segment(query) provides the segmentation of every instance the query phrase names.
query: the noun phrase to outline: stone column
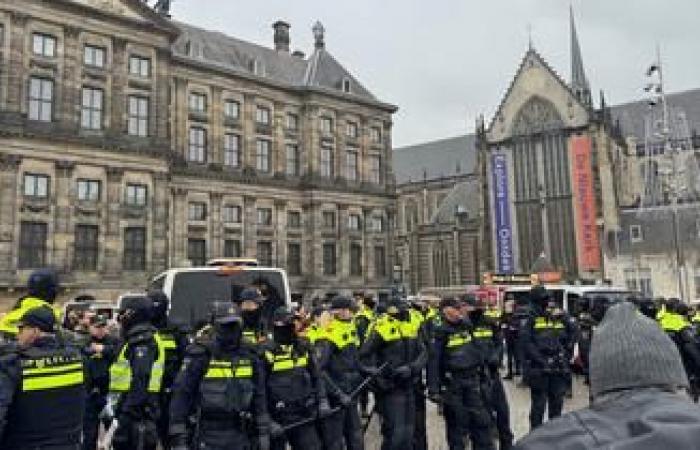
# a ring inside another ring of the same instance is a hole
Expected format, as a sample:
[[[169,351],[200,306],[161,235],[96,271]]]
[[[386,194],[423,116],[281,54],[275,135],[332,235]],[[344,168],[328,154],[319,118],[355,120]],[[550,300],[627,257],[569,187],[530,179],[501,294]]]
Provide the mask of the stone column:
[[[349,280],[350,276],[350,248],[351,240],[347,239],[348,231],[348,204],[338,204],[337,221],[337,227],[339,239],[338,254],[339,261],[338,268],[338,276],[343,282]]]
[[[304,145],[304,152],[306,157],[305,161],[306,165],[306,171],[313,176],[319,176],[320,150],[319,113],[319,108],[316,106],[307,106],[305,109],[304,118],[305,122]]]
[[[222,89],[219,87],[213,87],[211,91],[211,96],[208,113],[211,123],[208,139],[208,148],[209,154],[207,159],[208,163],[214,163],[222,166],[224,160],[223,154],[224,138],[224,129],[223,122],[224,118],[223,109]]]
[[[72,26],[65,27],[63,47],[63,73],[59,75],[56,81],[57,93],[62,91],[62,95],[57,97],[58,102],[56,106],[57,115],[57,119],[65,124],[69,128],[79,129],[79,113],[76,113],[76,106],[81,104],[81,77],[79,71],[79,64],[82,63],[82,53],[80,50],[79,41],[80,29]]]
[[[322,269],[319,273],[318,267],[323,267],[318,263],[319,257],[316,256],[320,254],[321,241],[320,237],[317,233],[318,228],[316,214],[316,207],[312,200],[303,204],[302,208],[303,210],[304,231],[303,240],[303,252],[302,261],[305,262],[302,267],[302,271],[306,277],[307,284],[315,284]]]
[[[244,229],[243,232],[243,242],[242,246],[244,256],[253,256],[257,257],[257,223],[256,202],[256,198],[248,195],[244,195],[243,222]]]
[[[241,157],[242,155],[241,167],[255,170],[256,165],[255,157],[256,145],[256,136],[255,121],[256,107],[255,96],[248,94],[244,95],[244,101],[242,119],[242,129],[241,144],[242,148]]]
[[[284,108],[284,104],[280,102],[276,102],[274,106],[275,108],[272,135],[272,153],[271,170],[272,174],[284,174],[286,170],[286,151],[285,130],[286,112]]]
[[[122,254],[122,239],[120,226],[122,201],[122,185],[123,169],[110,167],[107,170],[107,184],[106,189],[107,213],[104,220],[104,229],[105,243],[102,255],[103,267],[105,278],[119,278],[122,267],[122,261],[120,257]]]
[[[13,279],[16,267],[15,252],[16,244],[19,238],[15,234],[18,204],[18,170],[21,163],[21,157],[9,154],[3,154],[0,157],[0,279],[9,281]]]
[[[224,227],[222,217],[222,206],[223,194],[219,193],[212,193],[210,196],[210,200],[209,231],[209,258],[215,258],[223,256],[223,245]]]
[[[126,50],[126,40],[119,38],[114,38],[112,60],[114,69],[112,73],[111,106],[112,110],[110,126],[110,133],[116,135],[123,134],[126,127],[125,123],[126,115],[126,100],[124,96],[128,82],[128,56]],[[149,135],[152,135],[155,129],[153,117],[155,117],[157,109],[153,98],[150,103],[149,119]]]
[[[168,49],[157,49],[156,52],[157,61],[155,65],[156,71],[153,78],[155,83],[153,93],[151,104],[151,117],[153,117],[150,126],[151,129],[149,135],[155,137],[158,142],[166,143],[168,139],[169,131],[170,112],[172,108],[170,96],[170,70],[169,63],[171,55]],[[125,105],[126,100],[120,95],[118,101]],[[118,123],[123,123],[122,118],[118,117]]]
[[[168,268],[168,219],[170,212],[170,198],[168,186],[169,182],[167,173],[155,173],[153,177],[154,194],[153,197],[152,214],[149,215],[152,221],[152,241],[151,272],[156,273],[160,272]]]
[[[6,66],[3,71],[7,71],[8,75],[7,98],[7,110],[17,113],[21,112],[25,103],[24,99],[25,85],[24,75],[26,71],[24,67],[25,48],[27,44],[28,35],[25,30],[29,15],[14,11],[11,15],[11,23],[10,32],[6,29],[6,37],[9,41],[9,53],[6,58],[5,62]]]
[[[70,161],[58,161],[55,163],[56,171],[56,190],[54,198],[55,204],[54,215],[55,213],[55,223],[53,239],[53,263],[61,272],[68,273],[71,271],[72,263],[72,254],[74,237],[73,234],[73,210],[72,206],[73,202],[72,189],[75,163]]]
[[[365,285],[375,278],[374,273],[374,268],[375,268],[373,255],[372,236],[373,232],[369,233],[369,223],[374,209],[366,207],[363,210],[363,255],[364,263],[363,265]]]
[[[393,165],[392,160],[392,121],[385,121],[383,129],[383,140],[381,156],[381,169],[382,171],[381,176],[383,185],[389,187],[394,187],[395,183],[394,175],[392,169]]]
[[[173,211],[170,219],[171,227],[171,245],[172,251],[170,257],[170,266],[186,266],[187,256],[187,250],[186,246],[187,236],[187,189],[180,187],[171,187]]]
[[[287,200],[275,200],[275,213],[276,225],[274,229],[274,236],[276,260],[277,267],[278,266],[286,269],[288,263],[287,258],[286,219],[286,214]]]

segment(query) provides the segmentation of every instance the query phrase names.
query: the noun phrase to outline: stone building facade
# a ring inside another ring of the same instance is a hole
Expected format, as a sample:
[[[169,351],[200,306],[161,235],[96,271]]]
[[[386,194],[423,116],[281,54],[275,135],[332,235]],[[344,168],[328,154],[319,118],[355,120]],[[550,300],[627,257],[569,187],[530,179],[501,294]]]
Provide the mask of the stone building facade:
[[[61,272],[70,294],[90,293],[110,299],[119,292],[144,288],[149,278],[166,268],[200,264],[213,257],[252,256],[267,264],[288,269],[292,290],[311,296],[334,290],[385,289],[389,284],[393,253],[394,185],[390,147],[393,106],[378,100],[326,50],[323,26],[314,27],[315,47],[310,57],[290,52],[289,25],[281,21],[274,25],[274,48],[267,48],[181,23],[137,0],[58,0],[54,2],[0,0],[0,218],[0,284],[11,299],[32,268],[52,265]]]

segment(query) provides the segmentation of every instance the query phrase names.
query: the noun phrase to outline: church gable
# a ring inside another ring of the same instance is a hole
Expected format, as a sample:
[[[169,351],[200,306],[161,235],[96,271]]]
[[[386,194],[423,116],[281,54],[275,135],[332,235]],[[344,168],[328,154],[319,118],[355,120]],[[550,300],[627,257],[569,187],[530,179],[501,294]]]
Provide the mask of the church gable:
[[[506,140],[522,132],[517,128],[522,126],[522,108],[539,108],[551,120],[560,121],[562,128],[579,128],[587,125],[589,121],[589,114],[587,108],[577,99],[569,88],[535,51],[531,49],[526,55],[489,128],[487,135],[489,142],[498,142]],[[555,110],[550,112],[551,107]]]

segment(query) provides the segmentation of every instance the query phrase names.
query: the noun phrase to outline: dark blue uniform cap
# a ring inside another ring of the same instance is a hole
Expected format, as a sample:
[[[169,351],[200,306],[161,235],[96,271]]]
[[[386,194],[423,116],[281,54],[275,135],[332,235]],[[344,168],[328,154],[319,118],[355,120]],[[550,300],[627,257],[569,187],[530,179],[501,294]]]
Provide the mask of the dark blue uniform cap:
[[[41,307],[33,308],[27,311],[22,317],[19,322],[19,327],[33,327],[45,332],[50,333],[55,331],[56,319],[53,311],[47,307],[43,306]]]

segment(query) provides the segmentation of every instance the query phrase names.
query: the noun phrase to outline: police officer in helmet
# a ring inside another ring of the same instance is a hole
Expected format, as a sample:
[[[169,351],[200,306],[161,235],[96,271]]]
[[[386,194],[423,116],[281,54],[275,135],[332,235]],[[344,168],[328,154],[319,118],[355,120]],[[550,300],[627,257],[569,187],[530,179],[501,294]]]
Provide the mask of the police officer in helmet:
[[[236,301],[240,306],[243,323],[243,339],[246,344],[256,346],[260,344],[264,344],[267,339],[267,336],[262,316],[262,306],[264,298],[259,288],[250,286],[242,290]]]
[[[147,296],[131,296],[123,299],[119,312],[119,320],[124,343],[117,359],[110,369],[110,393],[118,396],[115,411],[118,427],[114,435],[113,446],[115,450],[141,448],[145,450],[155,450],[158,441],[156,424],[159,419],[159,401],[163,376],[165,357],[165,348],[152,323],[153,303]]]
[[[30,309],[42,306],[52,309],[57,321],[60,317],[60,310],[52,306],[58,294],[60,287],[57,273],[51,268],[35,270],[28,278],[27,287],[27,295],[19,300],[13,309],[4,316],[0,321],[0,332],[9,337],[15,336],[18,331],[17,325],[24,314]]]
[[[175,381],[170,413],[170,441],[174,450],[183,450],[189,448],[202,448],[218,450],[231,449],[251,449],[251,433],[267,434],[269,419],[266,410],[264,369],[256,353],[248,346],[242,345],[242,321],[239,309],[231,303],[213,303],[211,312],[212,340],[197,340],[187,347],[182,368]],[[197,426],[193,437],[188,436],[187,420],[195,413]]]
[[[18,322],[17,347],[9,347],[0,351],[0,448],[20,450],[77,450],[81,448],[81,441],[85,400],[84,376],[81,352],[76,349],[65,346],[55,336],[56,319],[51,308],[44,306],[27,310]]]

